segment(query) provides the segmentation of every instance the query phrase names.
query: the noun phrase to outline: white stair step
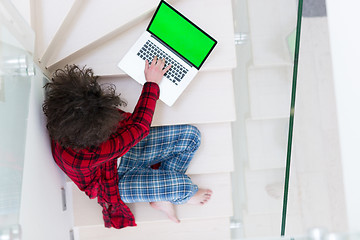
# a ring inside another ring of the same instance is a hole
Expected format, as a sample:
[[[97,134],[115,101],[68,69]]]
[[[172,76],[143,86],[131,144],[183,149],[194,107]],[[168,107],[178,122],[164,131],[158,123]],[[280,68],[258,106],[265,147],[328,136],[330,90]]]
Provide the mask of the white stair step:
[[[90,227],[83,227],[76,230],[78,233],[78,239],[74,240],[117,240],[121,239],[142,240],[146,239],[167,240],[201,239],[214,240],[231,240],[230,229],[230,223],[229,218],[215,218],[211,219],[191,220],[183,220],[179,225],[172,222],[152,223],[139,223],[137,227],[132,227],[119,230],[115,229],[108,229],[102,226]]]
[[[282,213],[285,176],[285,168],[281,168],[277,169],[260,170],[254,171],[246,168],[245,175],[245,181],[247,204],[247,211],[249,215],[266,214],[278,214]],[[296,173],[292,172],[289,182],[290,186],[288,206],[288,210],[293,214],[301,213],[301,206],[300,201]]]
[[[68,14],[64,19],[61,26],[56,33],[40,59],[48,66],[54,63],[107,36],[116,31],[120,33],[138,22],[138,21],[147,16],[154,11],[159,2],[155,0],[138,2],[128,1],[125,3],[122,1],[111,1],[101,2],[94,0],[90,0],[88,1],[75,1]],[[52,12],[57,15],[61,14],[53,11]],[[49,8],[54,8],[50,6]]]
[[[42,56],[56,34],[59,30],[62,24],[73,6],[75,0],[64,0],[60,1],[48,0],[35,0],[31,1],[32,6],[32,21],[31,25],[36,34],[35,44],[36,48],[35,56],[38,60]]]
[[[206,205],[201,206],[185,204],[176,206],[177,214],[180,220],[191,219],[217,218],[220,217],[229,217],[233,215],[232,208],[231,184],[230,173],[223,173],[221,174],[213,174],[191,175],[190,176],[195,184],[196,184],[201,188],[208,188],[212,189],[213,193],[212,199]],[[97,226],[103,226],[102,210],[96,199],[90,199],[73,184],[69,183],[69,186],[72,186],[72,203],[74,215],[74,227]],[[134,203],[132,204],[128,204],[135,217],[137,223],[158,221],[165,222],[170,222],[165,215],[165,214],[150,207],[149,203]]]
[[[280,215],[282,211],[282,203],[284,176],[284,169],[273,169],[271,170],[254,171],[248,170],[245,171],[245,180],[247,203],[247,212],[251,215],[262,214],[277,213]]]
[[[278,239],[281,232],[282,217],[281,212],[274,214],[259,214],[249,215],[245,210],[243,213],[243,220],[244,238],[255,238]],[[288,212],[286,220],[286,236],[303,236],[308,229],[304,225],[302,221],[302,214],[289,214]]]
[[[13,52],[19,51],[11,49],[13,47],[32,53],[34,52],[34,33],[29,27],[28,20],[26,16],[22,16],[19,11],[24,14],[29,11],[29,5],[25,3],[22,6],[21,2],[15,1],[14,2],[7,0],[9,1],[1,1],[0,5],[1,17],[1,42],[11,47],[8,51]],[[2,56],[6,59],[7,54],[6,51],[6,47],[1,47],[1,52]],[[3,60],[2,68],[6,66],[7,60]],[[2,70],[0,74],[3,74]]]
[[[22,16],[29,26],[31,25],[31,1],[25,0],[11,0],[9,1],[13,4],[20,14]]]
[[[288,118],[280,118],[276,119],[272,119],[258,120],[247,119],[246,124],[246,130],[248,149],[249,168],[252,170],[261,170],[266,169],[281,168],[285,167],[287,149],[288,129],[288,125],[289,121]]]
[[[205,174],[210,173],[231,172],[234,170],[232,136],[231,127],[231,123],[217,123],[215,124],[196,124],[201,133],[201,144],[189,166],[186,174]]]
[[[281,219],[282,215],[285,174],[285,168],[280,168],[278,169],[258,170],[254,171],[246,168],[245,175],[246,199],[247,207],[242,213],[243,218],[245,237],[249,238],[254,237],[270,237],[279,235],[281,227]],[[301,200],[303,193],[297,172],[292,165],[289,183],[289,189],[287,207],[287,213],[286,234],[292,236],[302,234],[305,228],[303,214],[304,205]]]
[[[293,0],[276,0],[272,1],[262,0],[250,0],[248,4],[249,24],[251,33],[251,41],[253,56],[253,62],[255,66],[264,65],[276,65],[291,64],[293,61],[287,43],[287,38],[296,26],[296,19],[297,1]]]
[[[248,70],[249,98],[250,102],[251,118],[254,119],[276,118],[281,117],[288,117],[290,113],[291,93],[292,71],[292,67],[257,67],[251,66]]]
[[[217,72],[200,72],[179,97],[171,108],[159,100],[155,112],[153,121],[153,125],[159,125],[182,124],[188,123],[192,124],[205,123],[214,123],[234,121],[236,117],[233,87],[232,75],[231,71],[221,71]],[[117,88],[117,92],[121,93],[121,95],[128,103],[124,110],[128,112],[132,112],[141,93],[142,86],[130,77],[121,76],[123,77],[110,77],[101,79],[99,82],[104,83],[113,83]]]
[[[150,16],[127,31],[118,33],[118,30],[111,34],[105,35],[104,31],[100,31],[96,28],[89,29],[85,26],[92,26],[88,22],[78,21],[74,27],[74,30],[67,34],[71,34],[71,38],[66,41],[62,47],[61,51],[47,66],[51,72],[68,64],[72,63],[91,66],[99,75],[118,75],[123,73],[117,66],[118,63],[132,45],[146,28],[150,20]],[[179,9],[182,13],[215,38],[218,42],[218,44],[207,60],[202,69],[205,70],[228,70],[236,67],[236,58],[235,53],[232,11],[231,0],[222,1],[221,3],[215,0],[203,0],[193,1],[187,0],[177,1],[173,0],[172,4],[175,8]],[[125,5],[122,1],[118,1],[119,9],[123,9],[123,11],[140,12],[139,10],[131,10],[132,7],[144,6],[153,4],[153,1],[141,1],[145,3],[129,1]],[[101,44],[95,42],[89,43],[95,33],[97,37],[102,37]],[[91,19],[93,12],[87,12],[85,7],[82,17]],[[95,20],[100,22],[96,26],[100,23],[106,26],[104,18],[96,16]],[[118,28],[122,23],[119,18],[116,22]],[[221,21],[212,16],[222,16]],[[206,11],[201,11],[206,4]],[[112,6],[107,7],[101,2],[104,8],[108,8]],[[198,8],[201,12],[192,10]],[[86,29],[88,31],[85,35],[83,32]],[[122,14],[118,13],[119,17]]]

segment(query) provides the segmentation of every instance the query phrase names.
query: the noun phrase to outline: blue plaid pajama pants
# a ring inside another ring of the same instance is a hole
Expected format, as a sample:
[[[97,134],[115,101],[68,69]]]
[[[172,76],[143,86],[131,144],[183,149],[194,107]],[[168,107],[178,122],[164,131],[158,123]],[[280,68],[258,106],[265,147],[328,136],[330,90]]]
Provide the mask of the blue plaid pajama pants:
[[[185,173],[193,156],[200,144],[200,132],[196,127],[189,125],[175,125],[169,126],[152,127],[148,136],[133,147],[121,158],[121,162],[118,168],[119,180],[119,190],[122,201],[126,203],[143,202],[169,201],[174,204],[182,204],[187,202],[198,190],[198,186],[193,184],[191,180]],[[151,166],[161,162],[160,169],[152,169]]]

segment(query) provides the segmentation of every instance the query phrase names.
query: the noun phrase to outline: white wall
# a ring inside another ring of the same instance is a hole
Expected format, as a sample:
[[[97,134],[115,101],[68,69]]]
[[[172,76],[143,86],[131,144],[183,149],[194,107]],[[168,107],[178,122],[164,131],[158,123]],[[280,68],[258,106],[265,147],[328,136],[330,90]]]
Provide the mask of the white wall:
[[[66,211],[62,211],[62,201],[61,188],[65,186],[65,178],[53,160],[51,152],[49,138],[46,129],[46,124],[45,117],[42,112],[42,104],[44,99],[43,88],[43,76],[39,69],[37,69],[37,75],[36,79],[32,79],[30,97],[25,156],[20,217],[20,223],[22,228],[23,240],[66,240],[70,239],[70,230],[72,226],[72,212],[70,209]]]
[[[30,26],[31,19],[30,12],[30,0],[11,0],[12,4],[16,7],[20,14],[28,24]]]
[[[360,16],[359,12],[360,6],[360,1],[354,0],[327,0],[327,7],[333,65],[335,88],[338,116],[343,171],[349,228],[350,231],[360,231],[360,191],[359,187],[360,179],[360,161],[359,157],[360,141],[360,81],[359,77],[360,51],[360,30],[359,26],[360,20]]]

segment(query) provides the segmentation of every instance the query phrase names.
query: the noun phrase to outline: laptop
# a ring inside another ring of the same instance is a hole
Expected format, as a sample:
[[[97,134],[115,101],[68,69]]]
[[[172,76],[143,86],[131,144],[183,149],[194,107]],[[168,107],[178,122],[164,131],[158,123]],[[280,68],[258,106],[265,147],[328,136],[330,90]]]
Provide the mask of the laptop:
[[[201,29],[166,2],[162,0],[158,6],[146,30],[130,49],[119,63],[118,66],[120,68],[131,77],[143,85],[146,82],[144,74],[145,60],[147,59],[150,63],[156,56],[160,58],[165,58],[166,62],[165,67],[169,64],[173,65],[165,75],[159,85],[160,89],[160,98],[167,106],[172,106],[181,94],[193,79],[217,43],[217,41]]]

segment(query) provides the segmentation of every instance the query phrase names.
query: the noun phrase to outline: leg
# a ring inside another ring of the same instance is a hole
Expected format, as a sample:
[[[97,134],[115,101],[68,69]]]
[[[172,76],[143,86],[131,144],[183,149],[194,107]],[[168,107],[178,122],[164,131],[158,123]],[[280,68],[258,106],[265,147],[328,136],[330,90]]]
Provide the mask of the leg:
[[[134,168],[120,175],[119,186],[119,191],[121,199],[126,203],[143,202],[149,202],[152,207],[165,213],[169,219],[177,223],[180,222],[176,215],[175,211],[174,204],[181,204],[186,203],[203,205],[210,199],[212,192],[208,189],[199,189],[196,185],[192,183],[189,177],[184,174],[179,173],[175,171],[163,170],[154,170],[150,168],[143,169],[141,168]]]
[[[119,170],[119,190],[121,198],[125,202],[150,202],[151,206],[166,213],[170,219],[175,222],[179,222],[176,216],[173,204],[181,204],[187,202],[194,204],[203,204],[209,200],[212,192],[207,189],[198,189],[184,173],[185,173],[194,154],[200,144],[200,131],[195,127],[187,125],[178,125],[176,126],[167,126],[151,128],[149,135],[126,153],[122,158]],[[154,170],[149,167],[161,161],[161,166],[159,170]]]
[[[183,174],[176,172],[161,170],[135,168],[119,176],[119,191],[121,199],[126,203],[141,202],[149,202],[152,207],[165,213],[169,219],[177,223],[180,222],[176,215],[174,205],[172,204],[180,204],[186,202],[195,195],[199,188],[191,182],[190,178]]]
[[[119,176],[119,190],[121,199],[126,203],[141,202],[151,202],[168,201],[174,204],[181,204],[186,202],[195,195],[198,190],[197,185],[193,184],[190,178],[184,174],[167,170],[159,170],[135,168]]]
[[[148,168],[152,165],[161,162],[160,170],[170,170],[185,173],[193,156],[200,144],[200,132],[196,127],[189,125],[176,125],[170,126],[152,127],[148,136],[141,141],[122,157],[121,165],[123,168],[130,169],[134,167]]]

